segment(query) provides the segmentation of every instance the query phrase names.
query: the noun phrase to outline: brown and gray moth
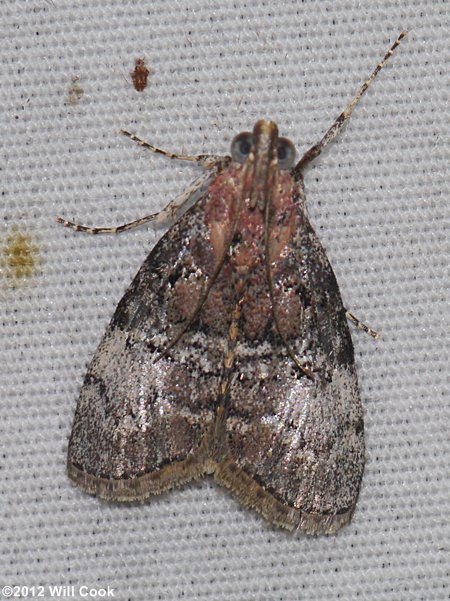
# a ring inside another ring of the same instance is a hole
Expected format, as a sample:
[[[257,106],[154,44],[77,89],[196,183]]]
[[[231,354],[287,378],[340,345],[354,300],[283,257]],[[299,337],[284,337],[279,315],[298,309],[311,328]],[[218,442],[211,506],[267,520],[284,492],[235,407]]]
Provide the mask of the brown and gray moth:
[[[88,370],[78,403],[68,450],[68,474],[83,490],[114,502],[141,501],[207,474],[232,491],[246,507],[253,508],[272,524],[310,534],[335,533],[350,521],[359,495],[365,455],[363,418],[348,319],[373,336],[377,335],[345,310],[331,265],[305,213],[303,170],[338,135],[357,103],[405,35],[404,31],[326,134],[295,163],[295,147],[279,134],[275,122],[259,120],[252,131],[238,135],[231,144],[231,156],[201,155],[197,157],[169,154],[126,132],[128,136],[150,150],[175,158],[197,162],[205,171],[186,193],[172,201],[164,211],[115,228],[92,228],[57,219],[69,228],[94,233],[117,233],[156,219],[179,218],[148,256],[120,302]]]

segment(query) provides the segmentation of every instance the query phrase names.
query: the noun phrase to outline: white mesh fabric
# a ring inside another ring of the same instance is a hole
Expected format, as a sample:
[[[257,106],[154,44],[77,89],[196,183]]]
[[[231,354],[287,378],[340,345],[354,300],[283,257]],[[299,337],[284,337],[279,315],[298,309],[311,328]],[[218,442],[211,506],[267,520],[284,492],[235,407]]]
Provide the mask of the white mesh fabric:
[[[182,599],[295,601],[350,600],[429,601],[450,599],[449,552],[450,472],[448,350],[449,202],[448,3],[368,1],[219,1],[133,2],[105,0],[70,2],[4,0],[0,5],[1,119],[2,143],[0,248],[15,225],[39,246],[41,265],[36,274],[13,287],[1,271],[0,425],[0,585],[73,585],[78,599],[80,586],[114,587],[116,600]],[[120,298],[161,231],[146,227],[114,238],[77,234],[53,223],[55,214],[93,225],[117,225],[161,208],[199,173],[194,167],[148,154],[118,132],[127,127],[153,143],[173,151],[227,153],[232,137],[262,117],[274,119],[301,152],[318,140],[403,28],[411,31],[356,110],[343,135],[309,168],[306,179],[309,214],[332,260],[346,306],[383,335],[378,342],[355,330],[353,334],[365,413],[367,460],[360,500],[352,524],[335,537],[297,538],[272,528],[207,479],[138,507],[110,506],[73,488],[65,473],[65,455],[77,397],[87,365]],[[144,57],[151,71],[147,91],[138,94],[128,77],[137,57]],[[71,84],[85,90],[76,105],[68,101]]]

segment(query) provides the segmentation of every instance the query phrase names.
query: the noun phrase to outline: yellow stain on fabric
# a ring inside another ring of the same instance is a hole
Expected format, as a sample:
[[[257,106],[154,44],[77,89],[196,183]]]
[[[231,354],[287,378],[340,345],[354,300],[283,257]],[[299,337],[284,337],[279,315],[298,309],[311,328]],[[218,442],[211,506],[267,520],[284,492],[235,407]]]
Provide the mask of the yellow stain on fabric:
[[[17,226],[13,226],[11,232],[1,244],[0,257],[0,274],[7,279],[10,286],[15,287],[33,276],[36,272],[40,262],[39,252],[39,248],[37,244],[29,234],[21,232]]]

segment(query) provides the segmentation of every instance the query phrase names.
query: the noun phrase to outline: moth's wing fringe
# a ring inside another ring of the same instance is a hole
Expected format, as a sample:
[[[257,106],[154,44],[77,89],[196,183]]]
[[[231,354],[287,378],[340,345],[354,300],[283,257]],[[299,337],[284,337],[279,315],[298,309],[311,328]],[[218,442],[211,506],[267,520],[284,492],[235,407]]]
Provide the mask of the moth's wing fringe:
[[[180,487],[191,481],[213,472],[216,464],[209,458],[209,451],[211,436],[211,432],[206,435],[197,451],[184,460],[167,465],[156,472],[151,472],[138,477],[125,479],[117,479],[103,478],[89,473],[79,468],[71,462],[67,462],[67,469],[70,479],[85,492],[95,495],[106,501],[121,502],[142,502],[153,496],[170,490],[175,487]]]
[[[179,487],[206,474],[213,474],[216,481],[234,493],[245,507],[255,510],[271,523],[291,531],[299,531],[308,535],[334,534],[349,523],[355,508],[354,504],[347,512],[337,515],[329,515],[309,514],[284,504],[279,501],[229,459],[217,464],[213,460],[206,458],[202,450],[184,461],[169,465],[156,472],[131,479],[116,479],[99,478],[80,469],[70,462],[67,467],[69,476],[84,492],[98,496],[103,500],[117,502],[142,502],[155,495],[163,493],[175,487]]]
[[[355,504],[342,514],[329,515],[306,513],[282,503],[266,490],[251,477],[242,470],[229,458],[220,463],[214,473],[214,479],[235,493],[243,505],[258,512],[271,523],[291,531],[299,531],[305,534],[313,535],[326,534],[334,534],[350,522],[355,508]]]

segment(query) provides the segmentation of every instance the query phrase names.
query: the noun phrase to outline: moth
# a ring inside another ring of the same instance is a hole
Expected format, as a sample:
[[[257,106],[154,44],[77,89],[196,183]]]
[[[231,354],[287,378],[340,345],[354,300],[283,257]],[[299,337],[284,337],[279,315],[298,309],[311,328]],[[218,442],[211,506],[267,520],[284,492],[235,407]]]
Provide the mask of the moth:
[[[275,122],[259,120],[252,131],[240,134],[232,141],[231,156],[201,155],[197,157],[169,154],[125,131],[126,135],[149,149],[172,158],[194,161],[205,171],[185,194],[171,202],[164,211],[115,228],[92,228],[57,218],[63,225],[92,233],[117,233],[156,219],[178,216],[178,220],[151,251],[118,306],[86,374],[78,403],[68,449],[68,475],[82,489],[111,502],[141,501],[207,474],[232,491],[246,507],[253,508],[273,525],[310,534],[335,533],[350,521],[358,498],[365,456],[363,417],[348,318],[375,338],[376,334],[345,310],[331,265],[307,217],[303,181],[304,168],[338,135],[353,109],[406,33],[402,33],[326,134],[295,163],[295,147],[279,134]],[[193,197],[198,199],[186,210]]]

